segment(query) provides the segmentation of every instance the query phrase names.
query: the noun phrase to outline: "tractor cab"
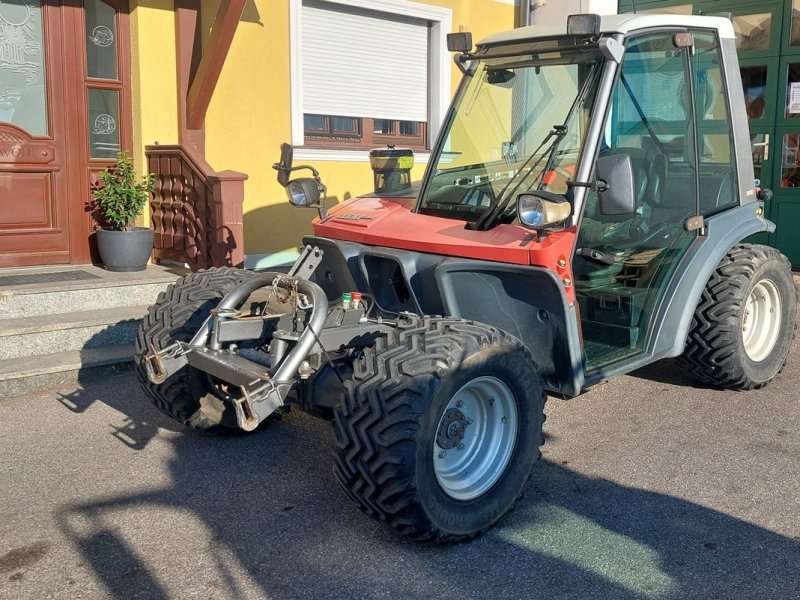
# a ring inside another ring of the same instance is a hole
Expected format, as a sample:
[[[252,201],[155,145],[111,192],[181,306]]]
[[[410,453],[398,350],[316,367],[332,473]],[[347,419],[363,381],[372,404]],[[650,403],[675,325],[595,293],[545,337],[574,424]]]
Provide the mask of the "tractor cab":
[[[738,209],[753,232],[773,226],[761,217],[750,161],[746,120],[731,117],[745,114],[740,89],[732,24],[721,17],[682,17],[645,15],[574,15],[561,29],[533,26],[491,36],[473,48],[469,33],[452,34],[448,41],[464,76],[438,137],[417,195],[373,194],[338,205],[313,224],[317,237],[362,244],[367,255],[376,247],[456,257],[535,267],[548,272],[549,278],[533,277],[531,305],[546,311],[562,301],[540,299],[548,292],[563,296],[567,311],[553,319],[566,329],[574,318],[576,352],[543,361],[547,364],[580,360],[587,381],[596,380],[667,347],[664,336],[659,340],[679,266],[705,243],[714,217]],[[482,311],[472,311],[461,301],[419,289],[426,277],[402,261],[383,267],[406,288],[397,292],[411,301],[390,303],[391,292],[364,278],[387,311],[444,312],[486,320]],[[521,316],[499,316],[495,324],[539,339],[540,327]],[[682,313],[675,312],[670,328],[688,326]]]

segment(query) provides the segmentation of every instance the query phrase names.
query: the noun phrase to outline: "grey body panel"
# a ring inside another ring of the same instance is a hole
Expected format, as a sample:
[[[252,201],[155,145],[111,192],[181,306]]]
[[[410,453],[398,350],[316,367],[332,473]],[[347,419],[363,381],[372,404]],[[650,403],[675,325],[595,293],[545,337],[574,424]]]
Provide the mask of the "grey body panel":
[[[325,251],[322,263],[311,278],[323,288],[331,301],[339,297],[342,292],[357,290],[369,295],[376,301],[379,314],[389,317],[403,311],[416,312],[422,314],[456,316],[493,325],[517,337],[529,347],[545,386],[550,392],[570,396],[579,393],[582,369],[582,355],[575,308],[568,304],[562,284],[555,274],[541,267],[517,265],[444,256],[306,236],[304,243],[318,246]]]

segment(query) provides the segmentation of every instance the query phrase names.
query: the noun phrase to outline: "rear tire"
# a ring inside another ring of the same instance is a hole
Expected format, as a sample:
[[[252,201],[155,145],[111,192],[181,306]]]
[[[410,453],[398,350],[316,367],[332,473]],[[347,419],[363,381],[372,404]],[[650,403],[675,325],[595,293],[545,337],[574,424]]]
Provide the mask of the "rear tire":
[[[501,518],[520,498],[540,453],[545,395],[529,352],[518,340],[488,325],[451,318],[406,317],[388,338],[381,338],[355,362],[353,378],[347,382],[342,404],[335,412],[335,476],[349,497],[366,513],[413,540],[432,543],[451,542],[472,538]]]
[[[778,375],[785,365],[795,330],[796,310],[796,291],[789,261],[777,250],[762,245],[742,244],[731,249],[712,275],[700,299],[690,329],[686,347],[678,362],[683,369],[704,383],[729,389],[746,390],[762,387]]]
[[[174,374],[161,384],[153,384],[148,379],[143,360],[151,345],[157,349],[162,349],[176,341],[190,342],[211,311],[230,290],[253,276],[253,272],[232,268],[224,267],[199,271],[182,278],[162,292],[154,305],[150,307],[139,329],[135,344],[135,360],[137,377],[142,387],[157,408],[172,418],[191,428],[212,433],[240,433],[232,403],[225,400],[226,392],[223,385],[212,381],[208,375],[187,366]]]

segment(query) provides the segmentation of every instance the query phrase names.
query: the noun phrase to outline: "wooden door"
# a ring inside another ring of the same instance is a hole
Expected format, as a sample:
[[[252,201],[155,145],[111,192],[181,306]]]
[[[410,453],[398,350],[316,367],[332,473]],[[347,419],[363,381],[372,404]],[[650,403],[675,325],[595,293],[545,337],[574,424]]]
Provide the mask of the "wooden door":
[[[67,152],[68,127],[73,126],[63,108],[67,106],[65,73],[62,58],[64,24],[61,8],[48,2],[37,1],[17,2],[0,0],[0,267],[61,263],[70,262],[70,218]]]
[[[71,9],[71,36],[74,41],[65,48],[65,56],[73,64],[71,89],[73,105],[79,107],[75,113],[76,139],[71,145],[73,213],[79,221],[73,229],[73,263],[99,262],[94,233],[96,223],[85,209],[92,185],[96,182],[98,173],[114,162],[120,149],[131,152],[132,146],[129,15],[127,0],[84,0]]]

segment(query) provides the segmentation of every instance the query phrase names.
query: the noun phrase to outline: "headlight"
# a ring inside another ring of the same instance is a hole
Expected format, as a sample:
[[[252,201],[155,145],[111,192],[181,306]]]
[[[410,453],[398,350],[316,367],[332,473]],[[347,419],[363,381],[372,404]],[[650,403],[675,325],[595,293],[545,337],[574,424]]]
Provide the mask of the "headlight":
[[[299,207],[312,207],[317,206],[320,200],[320,186],[313,178],[299,178],[288,182],[285,189],[290,203],[294,206]]]
[[[531,194],[521,194],[517,199],[517,216],[521,224],[526,227],[532,229],[539,229],[554,225],[559,224],[568,219],[571,213],[571,205],[565,201],[558,201],[547,200],[539,196]]]

